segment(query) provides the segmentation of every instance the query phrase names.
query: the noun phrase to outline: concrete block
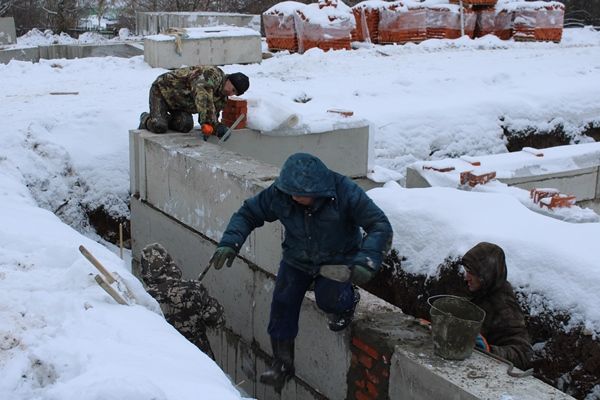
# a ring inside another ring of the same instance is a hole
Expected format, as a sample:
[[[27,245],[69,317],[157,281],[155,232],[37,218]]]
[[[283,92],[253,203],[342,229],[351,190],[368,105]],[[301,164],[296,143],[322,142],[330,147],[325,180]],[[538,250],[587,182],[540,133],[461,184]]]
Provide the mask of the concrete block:
[[[441,398],[453,400],[467,400],[513,398],[522,400],[553,399],[573,399],[572,397],[532,377],[516,378],[507,375],[507,365],[476,352],[470,357],[463,361],[447,361],[433,355],[433,346],[422,347],[417,351],[409,346],[397,346],[391,361],[390,374],[390,382],[394,383],[390,388],[390,400],[430,399]]]
[[[144,39],[144,60],[154,68],[178,68],[183,66],[204,65],[216,65],[260,63],[262,59],[261,44],[261,38],[259,33],[249,28],[221,27],[214,28],[186,28],[186,34],[181,36],[178,42],[174,36],[164,35],[157,35],[149,36]]]
[[[215,243],[207,240],[197,233],[189,230],[184,226],[148,204],[134,197],[130,197],[131,215],[132,245],[132,258],[139,262],[141,251],[146,245],[157,242],[163,245],[172,256],[175,262],[182,269],[184,279],[196,279],[203,268],[208,262],[216,247]]]
[[[421,174],[419,170],[415,169],[415,167],[410,166],[406,168],[406,188],[422,188],[431,187],[431,185]]]
[[[136,12],[136,35],[144,36],[162,33],[171,28],[210,27],[220,26],[224,25],[250,28],[260,33],[261,26],[260,15],[232,13],[206,12]]]
[[[104,44],[94,44],[58,45],[39,46],[40,58],[47,59],[71,59],[93,57],[105,57],[109,56],[127,58],[138,56],[143,54],[143,50],[129,43],[108,43]]]
[[[596,191],[595,198],[600,200],[600,167],[598,167],[596,174],[597,174],[596,187]]]
[[[319,157],[330,169],[351,177],[363,177],[367,175],[368,169],[368,158],[369,126],[366,124],[358,127],[339,129],[317,133],[307,134],[294,134],[270,135],[249,129],[242,129],[234,131],[228,141],[220,144],[223,148],[280,167],[291,154],[298,152],[307,152]],[[213,143],[218,143],[217,137],[212,137],[208,140]]]
[[[7,45],[16,43],[17,39],[15,25],[13,17],[0,17],[0,45]]]
[[[296,373],[302,380],[307,382],[309,386],[319,388],[319,392],[330,399],[341,399],[346,398],[347,388],[346,375],[350,365],[351,354],[349,350],[350,342],[350,329],[339,332],[333,332],[328,329],[327,322],[327,315],[317,307],[313,292],[309,292],[303,302],[300,317],[300,328],[296,343]],[[326,370],[327,379],[323,379]]]
[[[0,63],[4,64],[8,64],[12,60],[21,61],[38,62],[40,58],[39,47],[30,47],[28,48],[4,49],[0,49]]]
[[[270,309],[275,282],[274,276],[265,273],[258,272],[255,274],[254,303],[254,329],[253,336],[255,341],[264,352],[272,356],[272,351],[269,337],[267,330],[270,312]]]
[[[237,345],[237,353],[236,368],[235,381],[238,389],[247,395],[243,397],[248,397],[256,391],[256,385],[257,377],[255,356],[251,346],[241,340],[238,340]]]
[[[189,135],[179,134],[164,134],[145,137],[143,142],[145,163],[146,189],[145,193],[140,187],[140,197],[145,198],[150,204],[171,216],[175,219],[215,241],[219,241],[233,213],[238,210],[244,200],[254,195],[271,184],[279,172],[277,168],[233,153]],[[255,264],[271,269],[274,274],[281,258],[282,225],[278,222],[266,224],[252,233],[241,250],[240,254]]]
[[[534,188],[554,188],[559,189],[562,194],[572,194],[577,197],[577,201],[590,200],[596,198],[596,185],[599,179],[598,172],[598,167],[589,167],[558,173],[548,174],[515,178],[499,178],[500,181],[510,186],[515,186],[527,190]]]

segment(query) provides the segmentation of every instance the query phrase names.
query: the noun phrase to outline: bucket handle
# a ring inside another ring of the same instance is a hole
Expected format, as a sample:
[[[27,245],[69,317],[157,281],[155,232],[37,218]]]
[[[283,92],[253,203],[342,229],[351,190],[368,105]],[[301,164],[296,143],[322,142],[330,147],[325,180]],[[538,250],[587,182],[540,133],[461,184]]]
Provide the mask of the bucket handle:
[[[461,300],[467,300],[468,302],[468,299],[458,296],[451,295],[447,295],[441,294],[443,295],[438,295],[430,296],[427,300],[427,302],[430,307],[435,309],[441,313],[447,316],[452,316],[452,314],[444,311],[438,308],[433,306],[433,301],[439,298],[445,298],[449,297]]]
[[[512,377],[518,378],[522,378],[532,376],[535,371],[531,368],[522,372],[513,372],[514,367],[513,363],[497,355],[487,351],[477,348],[474,349],[485,355],[495,359],[499,361],[508,365],[507,374]]]

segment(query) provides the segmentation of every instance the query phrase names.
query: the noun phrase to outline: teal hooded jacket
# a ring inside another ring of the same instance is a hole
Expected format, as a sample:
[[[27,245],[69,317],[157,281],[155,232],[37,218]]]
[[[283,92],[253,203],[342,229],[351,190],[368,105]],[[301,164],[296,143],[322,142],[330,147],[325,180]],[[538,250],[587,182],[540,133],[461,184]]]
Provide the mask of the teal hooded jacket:
[[[285,237],[282,244],[283,254],[283,261],[310,274],[317,274],[321,265],[328,264],[362,265],[376,271],[380,268],[383,258],[391,246],[393,231],[388,219],[381,209],[371,200],[361,188],[350,179],[327,168],[321,160],[311,154],[297,153],[290,156],[284,164],[279,176],[273,184],[253,197],[246,200],[238,211],[234,213],[218,246],[227,246],[239,251],[249,234],[256,228],[262,226],[266,222],[280,221],[285,229]],[[291,196],[307,196],[316,198],[310,207],[301,205],[293,200]]]

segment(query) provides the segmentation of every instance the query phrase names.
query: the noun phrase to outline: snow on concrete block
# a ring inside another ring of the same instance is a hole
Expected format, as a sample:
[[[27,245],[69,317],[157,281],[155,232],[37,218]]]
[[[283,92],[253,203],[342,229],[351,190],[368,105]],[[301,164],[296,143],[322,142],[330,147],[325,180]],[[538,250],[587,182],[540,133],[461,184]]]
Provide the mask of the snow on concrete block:
[[[224,26],[205,28],[188,28],[175,30],[170,34],[164,34],[149,36],[144,39],[144,60],[153,67],[167,68],[178,68],[183,66],[204,65],[216,65],[260,63],[262,59],[261,44],[261,37],[259,33],[249,28]]]
[[[529,147],[524,147],[523,146],[522,151],[533,155],[537,157],[543,157],[544,155],[543,151],[540,150],[535,148]]]

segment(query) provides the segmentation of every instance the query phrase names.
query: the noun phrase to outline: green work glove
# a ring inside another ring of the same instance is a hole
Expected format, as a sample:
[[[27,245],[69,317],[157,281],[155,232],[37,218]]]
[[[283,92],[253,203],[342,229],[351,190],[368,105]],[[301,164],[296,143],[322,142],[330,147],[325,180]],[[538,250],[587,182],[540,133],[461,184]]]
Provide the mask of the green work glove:
[[[374,276],[376,272],[369,268],[361,265],[352,266],[351,278],[352,283],[356,285],[363,285],[370,281]]]
[[[217,270],[222,268],[227,260],[227,267],[231,267],[236,255],[236,251],[232,248],[227,246],[222,246],[217,248],[215,252],[209,261],[209,266],[213,267]]]

